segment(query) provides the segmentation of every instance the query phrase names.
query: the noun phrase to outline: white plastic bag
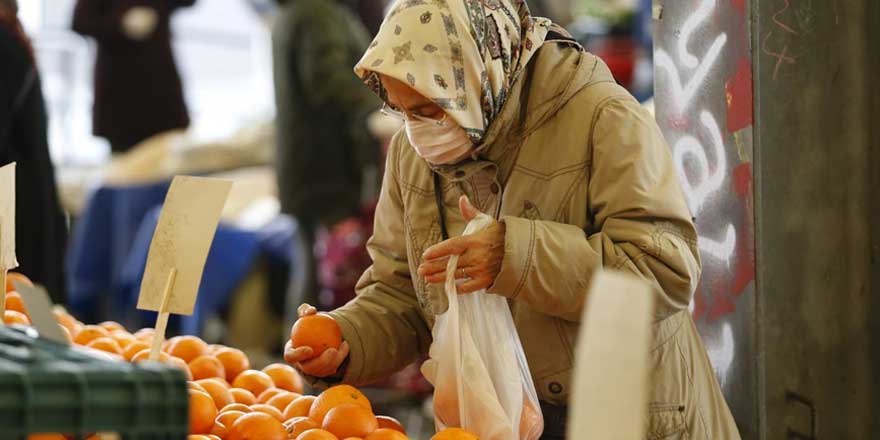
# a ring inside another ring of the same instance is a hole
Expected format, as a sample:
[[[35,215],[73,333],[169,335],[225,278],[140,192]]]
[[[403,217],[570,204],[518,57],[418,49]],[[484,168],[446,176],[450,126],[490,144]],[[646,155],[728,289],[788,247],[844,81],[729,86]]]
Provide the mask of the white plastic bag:
[[[438,431],[450,427],[459,427],[477,435],[482,440],[537,440],[540,436],[544,425],[537,395],[521,343],[506,298],[483,291],[462,295],[457,294],[454,276],[459,257],[453,256],[447,266],[446,294],[449,306],[444,314],[438,315],[433,330],[433,342],[429,350],[430,358],[423,364],[422,373],[435,386],[434,399],[435,421]],[[481,214],[467,225],[463,235],[473,234],[491,224],[492,218]]]

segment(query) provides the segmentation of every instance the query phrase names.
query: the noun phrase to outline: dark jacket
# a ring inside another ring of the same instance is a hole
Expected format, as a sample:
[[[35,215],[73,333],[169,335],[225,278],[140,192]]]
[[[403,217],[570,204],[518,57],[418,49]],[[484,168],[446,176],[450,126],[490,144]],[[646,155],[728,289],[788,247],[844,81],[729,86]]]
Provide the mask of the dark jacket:
[[[55,302],[64,302],[63,259],[67,236],[66,221],[61,211],[56,190],[53,166],[50,159],[47,137],[47,117],[40,82],[30,50],[22,34],[8,26],[9,20],[0,16],[0,72],[0,166],[17,161],[16,178],[16,247],[17,258],[20,264],[18,270],[47,288]]]
[[[74,13],[73,28],[78,33],[95,38],[98,48],[94,77],[94,96],[93,131],[95,135],[108,139],[116,151],[124,150],[153,135],[173,129],[186,128],[190,123],[183,95],[181,83],[173,57],[169,21],[171,13],[177,8],[194,4],[196,0],[78,0]],[[125,36],[122,29],[122,18],[127,10],[134,6],[147,6],[155,9],[160,16],[156,31],[146,40],[134,41]]]
[[[369,43],[367,32],[357,18],[345,7],[333,0],[290,0],[281,6],[273,32],[274,69],[277,115],[277,167],[280,196],[283,211],[305,220],[331,224],[357,214],[360,208],[363,174],[366,168],[378,168],[380,159],[379,146],[367,130],[366,117],[381,106],[378,100],[351,71]]]

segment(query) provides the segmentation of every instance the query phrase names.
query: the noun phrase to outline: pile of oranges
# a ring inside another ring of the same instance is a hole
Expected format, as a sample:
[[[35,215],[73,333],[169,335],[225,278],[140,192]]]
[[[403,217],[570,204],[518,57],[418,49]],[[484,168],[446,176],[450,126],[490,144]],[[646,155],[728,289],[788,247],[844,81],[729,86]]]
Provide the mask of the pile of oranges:
[[[403,426],[394,418],[375,415],[370,400],[356,388],[346,385],[334,386],[316,396],[303,395],[303,380],[292,366],[278,363],[269,365],[261,370],[252,369],[249,358],[241,350],[220,345],[210,345],[196,336],[176,336],[163,343],[159,361],[179,368],[188,377],[190,440],[408,440]],[[57,307],[53,312],[71,343],[102,352],[102,356],[132,362],[148,360],[154,330],[149,327],[130,333],[119,323],[109,321],[94,325],[86,325]],[[8,324],[30,324],[30,319],[19,295],[7,283],[6,312],[3,320]],[[432,440],[478,440],[477,436],[452,428],[438,433]],[[58,434],[36,434],[28,437],[32,440],[62,440],[68,438]],[[11,273],[9,278],[29,282],[24,276]]]

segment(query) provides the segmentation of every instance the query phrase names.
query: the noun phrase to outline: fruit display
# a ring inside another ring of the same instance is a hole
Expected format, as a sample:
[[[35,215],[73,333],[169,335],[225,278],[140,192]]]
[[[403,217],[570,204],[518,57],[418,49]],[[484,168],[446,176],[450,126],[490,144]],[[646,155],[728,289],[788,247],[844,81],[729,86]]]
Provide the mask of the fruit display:
[[[287,364],[276,363],[259,370],[253,368],[246,354],[236,348],[209,344],[195,336],[179,336],[168,339],[162,346],[159,362],[181,369],[188,379],[190,440],[408,440],[404,427],[399,421],[391,417],[375,414],[370,400],[357,388],[347,385],[336,385],[316,395],[304,395],[303,379],[296,370]],[[131,333],[118,323],[106,322],[95,325],[84,324],[60,308],[52,311],[71,343],[101,352],[118,361],[139,362],[148,360],[154,330],[146,328]],[[315,315],[313,319],[292,328],[291,337],[313,348],[316,356],[328,348],[339,348],[342,335],[324,331],[338,326],[327,326],[326,315]],[[5,323],[29,325],[29,315],[19,296],[9,289],[6,300]],[[461,430],[447,429],[436,434],[431,440],[473,440],[478,438]],[[62,434],[33,434],[28,439],[68,439]]]

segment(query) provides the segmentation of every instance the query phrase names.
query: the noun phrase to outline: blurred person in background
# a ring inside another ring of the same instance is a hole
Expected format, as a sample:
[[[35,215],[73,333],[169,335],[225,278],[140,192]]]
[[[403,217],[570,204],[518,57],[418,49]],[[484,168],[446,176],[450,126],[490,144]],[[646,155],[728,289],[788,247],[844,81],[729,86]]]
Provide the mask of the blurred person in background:
[[[17,17],[17,4],[15,0],[0,0],[0,91],[0,166],[16,161],[16,252],[20,267],[16,269],[47,288],[54,302],[64,303],[63,259],[67,238],[66,221],[59,204],[53,166],[50,158],[47,133],[48,121],[33,49]]]
[[[443,286],[449,257],[460,255],[454,277],[461,295],[481,291],[507,299],[530,367],[545,420],[544,440],[565,439],[573,366],[573,351],[594,272],[605,269],[623,271],[650,283],[655,302],[650,358],[651,386],[647,393],[648,433],[664,429],[690,439],[734,440],[740,437],[688,308],[699,280],[701,268],[695,227],[668,147],[653,117],[613,78],[608,66],[548,19],[532,17],[524,0],[399,0],[354,71],[385,103],[385,112],[405,122],[391,144],[372,237],[368,244],[372,265],[359,280],[356,298],[330,314],[346,341],[317,355],[311,347],[286,344],[285,359],[301,370],[312,384],[327,385],[342,382],[358,386],[379,381],[430,351],[434,320],[448,308]],[[460,236],[466,225],[482,211],[496,220],[473,235]],[[298,309],[301,317],[317,312],[306,303]]]
[[[108,139],[113,153],[123,153],[151,136],[171,130],[188,128],[190,122],[179,75],[174,61],[171,43],[170,16],[176,9],[193,5],[196,0],[78,0],[74,11],[73,30],[80,34],[94,38],[98,48],[94,77],[93,134]]]
[[[360,20],[339,0],[279,0],[279,11],[273,26],[273,57],[277,115],[277,173],[282,212],[295,216],[300,226],[301,245],[297,254],[303,256],[306,264],[299,267],[303,285],[295,285],[290,295],[292,301],[315,301],[318,293],[315,258],[313,252],[317,228],[322,225],[329,229],[343,221],[360,215],[365,199],[373,199],[364,192],[377,192],[376,174],[380,164],[380,147],[368,130],[367,117],[381,107],[381,102],[351,74],[351,70],[369,43],[369,35]]]

